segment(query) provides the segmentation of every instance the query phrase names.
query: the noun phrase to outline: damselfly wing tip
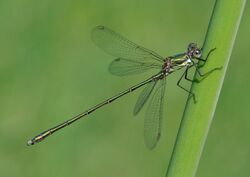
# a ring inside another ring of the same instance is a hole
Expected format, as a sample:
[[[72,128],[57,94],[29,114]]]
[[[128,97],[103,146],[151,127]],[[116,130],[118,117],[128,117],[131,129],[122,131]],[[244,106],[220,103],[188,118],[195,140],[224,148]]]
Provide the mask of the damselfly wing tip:
[[[99,25],[95,27],[98,29],[103,30],[105,27],[103,25]]]

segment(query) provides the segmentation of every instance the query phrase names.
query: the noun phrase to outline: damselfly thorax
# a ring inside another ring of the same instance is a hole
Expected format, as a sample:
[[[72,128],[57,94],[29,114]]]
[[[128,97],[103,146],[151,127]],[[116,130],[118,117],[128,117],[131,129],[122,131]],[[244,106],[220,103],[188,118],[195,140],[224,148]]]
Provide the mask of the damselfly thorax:
[[[192,65],[192,60],[190,56],[188,54],[184,53],[182,54],[181,54],[177,56],[167,57],[164,61],[164,63],[162,67],[162,71],[160,72],[163,72],[166,76],[172,73],[177,70],[179,70],[185,67],[190,67],[188,66]]]

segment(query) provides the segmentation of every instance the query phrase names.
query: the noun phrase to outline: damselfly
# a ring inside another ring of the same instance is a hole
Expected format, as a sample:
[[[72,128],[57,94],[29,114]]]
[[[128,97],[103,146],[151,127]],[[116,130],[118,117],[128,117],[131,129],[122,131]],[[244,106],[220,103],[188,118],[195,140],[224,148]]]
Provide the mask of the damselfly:
[[[145,48],[134,43],[108,28],[103,26],[96,26],[92,32],[92,38],[95,44],[109,54],[118,57],[109,64],[109,70],[113,75],[122,76],[141,73],[153,68],[160,69],[158,73],[136,85],[135,85],[120,93],[102,102],[82,113],[54,127],[47,130],[36,136],[27,142],[27,145],[33,145],[43,140],[50,135],[65,127],[95,111],[103,106],[108,104],[125,95],[132,92],[140,87],[145,86],[138,99],[135,105],[133,113],[136,115],[140,112],[142,108],[149,99],[150,95],[153,95],[150,101],[146,112],[144,126],[144,138],[146,146],[150,149],[153,149],[156,145],[160,137],[161,132],[164,97],[166,81],[166,77],[177,70],[184,69],[184,71],[177,84],[180,88],[189,93],[189,96],[195,100],[195,94],[182,86],[181,83],[182,78],[192,82],[195,80],[188,78],[188,72],[190,68],[195,67],[200,76],[204,76],[199,69],[198,62],[201,61],[204,65],[209,55],[214,49],[210,50],[206,58],[201,58],[202,53],[202,49],[198,47],[196,43],[190,43],[187,48],[186,52],[165,58],[152,51]]]

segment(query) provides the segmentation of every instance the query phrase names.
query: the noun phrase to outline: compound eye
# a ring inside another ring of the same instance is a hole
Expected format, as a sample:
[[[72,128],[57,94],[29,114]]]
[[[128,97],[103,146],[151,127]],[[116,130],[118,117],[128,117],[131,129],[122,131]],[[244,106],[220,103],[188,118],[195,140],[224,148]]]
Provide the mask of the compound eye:
[[[195,50],[194,52],[194,56],[198,58],[201,57],[201,51],[199,50]]]
[[[196,48],[197,45],[194,43],[190,43],[188,46],[188,51],[191,51]]]

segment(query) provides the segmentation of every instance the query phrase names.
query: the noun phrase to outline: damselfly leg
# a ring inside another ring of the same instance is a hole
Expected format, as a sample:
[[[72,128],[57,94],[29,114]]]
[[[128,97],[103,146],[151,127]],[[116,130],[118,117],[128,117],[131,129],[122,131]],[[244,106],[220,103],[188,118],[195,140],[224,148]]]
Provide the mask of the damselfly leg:
[[[212,48],[214,49],[210,49],[210,50],[206,56],[205,59],[201,58],[194,58],[197,59],[199,61],[204,62],[200,64],[199,63],[198,68],[201,68],[202,67],[206,64],[207,60],[212,52],[216,50],[216,48]]]
[[[194,93],[191,91],[187,89],[183,86],[181,84],[182,79],[184,78],[188,81],[193,82],[193,80],[192,80],[187,77],[188,73],[188,71],[192,66],[191,67],[187,67],[181,76],[177,83],[178,88],[179,87],[188,93],[189,95],[188,99],[193,98],[194,103],[196,103],[196,100],[195,93]]]

